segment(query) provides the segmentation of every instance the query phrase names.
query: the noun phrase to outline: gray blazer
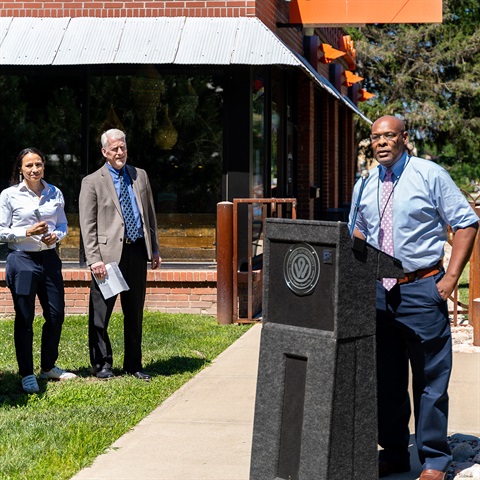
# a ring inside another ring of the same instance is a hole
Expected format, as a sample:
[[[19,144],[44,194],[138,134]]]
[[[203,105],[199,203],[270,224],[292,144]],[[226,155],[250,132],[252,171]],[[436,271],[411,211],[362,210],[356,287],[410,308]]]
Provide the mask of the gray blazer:
[[[124,241],[124,222],[120,204],[111,175],[107,167],[103,165],[100,169],[85,177],[82,182],[79,200],[79,214],[80,226],[88,266],[100,261],[106,263],[115,262],[120,263]],[[159,252],[159,246],[153,197],[148,177],[145,170],[126,165],[127,170],[131,180],[141,216],[147,251],[148,259],[152,260],[152,252]]]

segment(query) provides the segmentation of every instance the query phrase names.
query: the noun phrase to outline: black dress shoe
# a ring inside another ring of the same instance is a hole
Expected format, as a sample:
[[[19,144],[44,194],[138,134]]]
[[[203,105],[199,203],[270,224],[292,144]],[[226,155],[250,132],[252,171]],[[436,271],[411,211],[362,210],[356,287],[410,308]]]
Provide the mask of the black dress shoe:
[[[96,377],[99,379],[106,380],[116,377],[115,376],[110,368],[103,368],[96,373]]]
[[[150,381],[151,380],[151,376],[142,371],[139,371],[131,373],[135,378],[146,381]]]
[[[385,477],[394,473],[400,473],[409,472],[411,468],[409,463],[390,463],[383,460],[379,460],[379,478]]]

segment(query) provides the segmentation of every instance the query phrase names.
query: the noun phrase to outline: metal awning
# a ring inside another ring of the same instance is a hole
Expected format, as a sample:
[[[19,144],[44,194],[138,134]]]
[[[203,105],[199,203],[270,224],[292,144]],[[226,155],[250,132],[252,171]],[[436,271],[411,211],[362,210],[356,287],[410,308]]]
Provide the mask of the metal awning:
[[[45,66],[130,64],[201,65],[217,66],[226,65],[281,65],[299,67],[313,79],[318,85],[364,118],[357,106],[350,102],[323,77],[316,72],[305,59],[292,50],[256,17],[217,18],[193,17],[111,18],[84,17],[62,18],[3,17],[0,21],[0,66]]]
[[[367,122],[371,124],[374,123],[367,117],[366,117],[350,98],[344,96],[324,77],[317,72],[304,58],[297,54],[295,54],[303,65],[309,75],[320,85],[332,95],[334,96],[344,103],[349,108],[359,115]]]
[[[372,120],[371,120],[362,113],[350,98],[346,97],[343,97],[345,102],[346,102],[348,107],[349,105],[351,109],[352,109],[364,119],[367,123],[372,124],[373,124]]]

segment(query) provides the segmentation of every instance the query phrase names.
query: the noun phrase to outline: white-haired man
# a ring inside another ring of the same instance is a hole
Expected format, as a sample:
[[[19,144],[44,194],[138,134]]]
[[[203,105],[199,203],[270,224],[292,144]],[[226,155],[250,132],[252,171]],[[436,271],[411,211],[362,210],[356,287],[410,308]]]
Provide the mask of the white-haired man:
[[[110,129],[101,136],[102,152],[106,163],[99,169],[83,179],[79,199],[80,225],[87,263],[96,279],[103,279],[106,275],[106,263],[117,262],[130,290],[120,292],[122,309],[124,316],[124,371],[142,380],[148,381],[152,377],[143,371],[141,350],[143,311],[146,289],[147,261],[151,261],[151,269],[157,269],[161,263],[153,198],[148,177],[144,170],[127,165],[127,147],[125,133],[117,129]],[[113,360],[112,349],[107,330],[110,317],[116,300],[116,296],[105,300],[96,282],[92,277],[90,288],[89,317],[89,338],[90,360],[96,376],[100,379],[109,379],[114,377],[112,370]]]

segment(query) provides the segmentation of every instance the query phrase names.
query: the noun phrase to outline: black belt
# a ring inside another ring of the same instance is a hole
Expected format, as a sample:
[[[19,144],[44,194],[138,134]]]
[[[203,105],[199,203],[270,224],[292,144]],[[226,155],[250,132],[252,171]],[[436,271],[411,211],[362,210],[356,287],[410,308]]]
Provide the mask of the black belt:
[[[33,251],[9,249],[9,253],[23,253],[28,255],[33,256],[45,255],[55,253],[56,255],[56,251],[55,247],[50,249],[45,249]]]
[[[140,241],[144,241],[144,237],[140,237],[135,240],[132,240],[128,238],[125,238],[124,243],[128,245],[135,244],[135,243]]]

